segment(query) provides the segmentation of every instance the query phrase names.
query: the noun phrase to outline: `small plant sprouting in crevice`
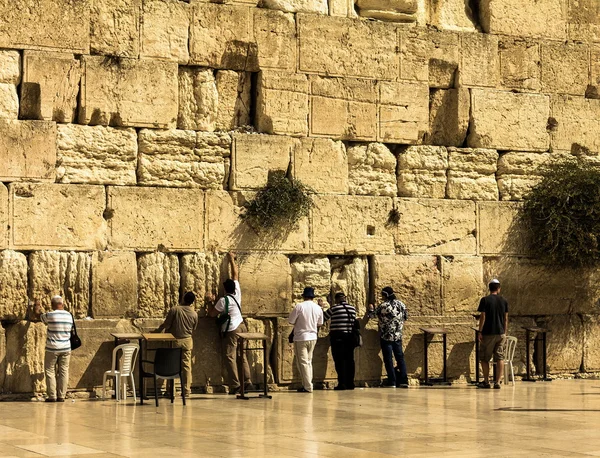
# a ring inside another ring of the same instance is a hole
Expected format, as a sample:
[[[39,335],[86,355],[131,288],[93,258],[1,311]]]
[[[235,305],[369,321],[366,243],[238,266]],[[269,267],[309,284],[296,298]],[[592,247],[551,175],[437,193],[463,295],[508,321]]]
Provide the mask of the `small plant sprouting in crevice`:
[[[297,228],[299,221],[304,217],[308,216],[309,212],[313,205],[312,196],[313,190],[298,180],[287,177],[285,171],[277,171],[269,172],[268,183],[258,191],[254,198],[245,204],[246,210],[243,216],[250,226],[258,232],[263,234],[275,231],[290,231]]]
[[[396,208],[392,208],[388,214],[388,218],[385,225],[388,228],[393,228],[399,226],[401,219],[401,215],[400,211]]]
[[[123,65],[124,59],[123,61],[123,57],[116,55],[104,55],[103,59],[101,64],[106,67],[114,67],[119,68]]]

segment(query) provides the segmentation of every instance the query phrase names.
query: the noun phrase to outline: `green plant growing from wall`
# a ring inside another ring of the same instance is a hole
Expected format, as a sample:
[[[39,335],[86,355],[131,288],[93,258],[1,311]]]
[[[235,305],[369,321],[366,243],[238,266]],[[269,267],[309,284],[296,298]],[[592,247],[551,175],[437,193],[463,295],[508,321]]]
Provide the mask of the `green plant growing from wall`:
[[[600,168],[580,159],[568,158],[543,168],[541,181],[525,196],[520,215],[520,223],[528,233],[527,237],[530,253],[543,262],[560,267],[590,267],[600,264]]]

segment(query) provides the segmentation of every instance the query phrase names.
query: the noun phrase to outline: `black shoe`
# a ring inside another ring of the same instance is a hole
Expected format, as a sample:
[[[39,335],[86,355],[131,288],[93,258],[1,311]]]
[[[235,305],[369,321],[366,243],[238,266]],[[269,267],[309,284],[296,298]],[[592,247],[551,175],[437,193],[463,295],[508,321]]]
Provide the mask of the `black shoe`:
[[[230,389],[228,394],[231,395],[235,395],[239,393],[240,393],[241,389],[240,387],[235,387],[237,388]]]
[[[490,389],[491,387],[490,383],[488,382],[481,382],[476,386],[479,388],[486,389]]]
[[[310,393],[312,392],[307,390],[303,387],[302,387],[298,389],[297,388],[297,392],[302,393]]]
[[[493,387],[495,389],[501,389],[501,387],[499,383],[495,383]]]
[[[245,393],[246,392],[253,391],[257,388],[251,383],[246,383],[244,386]]]
[[[65,399],[63,398],[58,398],[57,397],[56,402],[65,402]]]
[[[340,391],[342,390],[346,390],[345,386],[341,385],[336,385],[338,386],[334,387],[334,390]]]
[[[402,383],[395,386],[398,388],[407,388],[405,389],[409,388],[409,385],[406,383]]]
[[[52,398],[47,398],[46,397],[45,402],[56,402],[56,399]]]

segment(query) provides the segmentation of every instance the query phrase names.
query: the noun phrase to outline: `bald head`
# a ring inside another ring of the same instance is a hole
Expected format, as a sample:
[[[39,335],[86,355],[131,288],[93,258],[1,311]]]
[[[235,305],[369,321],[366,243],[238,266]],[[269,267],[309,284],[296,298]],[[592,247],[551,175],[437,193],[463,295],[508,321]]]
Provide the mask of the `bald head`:
[[[61,296],[56,295],[51,298],[51,305],[53,310],[62,309],[64,308],[64,304],[63,299]]]

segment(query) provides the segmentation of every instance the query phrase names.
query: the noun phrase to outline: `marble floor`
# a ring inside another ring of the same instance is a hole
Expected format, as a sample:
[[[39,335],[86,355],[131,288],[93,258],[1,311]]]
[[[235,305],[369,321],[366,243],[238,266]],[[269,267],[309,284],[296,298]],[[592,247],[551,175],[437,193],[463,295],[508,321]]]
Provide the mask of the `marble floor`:
[[[350,392],[316,391],[312,394],[289,392],[273,392],[273,399],[238,400],[225,394],[193,396],[185,408],[178,398],[173,406],[164,399],[158,409],[151,403],[143,406],[106,400],[90,401],[79,400],[53,404],[40,402],[5,402],[0,404],[0,457],[7,457],[238,457],[387,457],[391,456],[508,457],[529,457],[600,456],[600,380],[566,380],[547,383],[518,383],[515,387],[505,386],[500,390],[481,390],[468,386],[399,389],[381,388],[359,389]]]

